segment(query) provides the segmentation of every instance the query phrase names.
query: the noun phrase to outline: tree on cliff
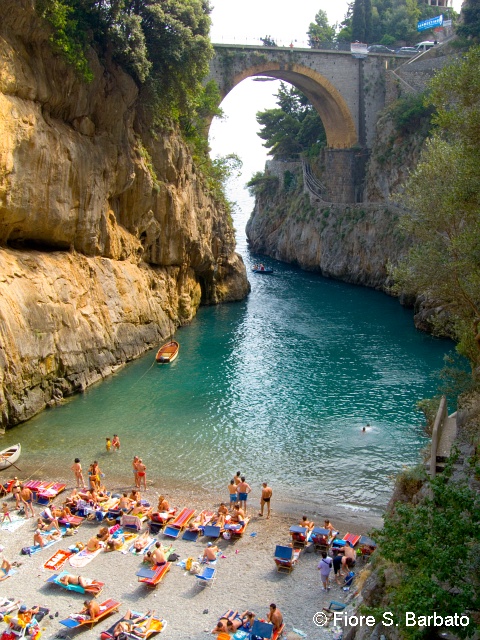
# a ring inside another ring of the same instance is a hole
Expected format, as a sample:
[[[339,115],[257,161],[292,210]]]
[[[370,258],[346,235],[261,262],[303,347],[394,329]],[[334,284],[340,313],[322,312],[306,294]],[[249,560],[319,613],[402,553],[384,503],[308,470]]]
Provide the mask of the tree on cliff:
[[[165,111],[171,117],[177,117],[194,112],[199,96],[203,92],[202,81],[207,74],[213,51],[209,38],[210,16],[210,7],[207,0],[37,0],[36,8],[39,14],[52,25],[52,44],[87,80],[92,78],[88,67],[86,53],[88,45],[92,45],[106,56],[111,56],[129,72],[145,90],[145,95],[156,110]]]
[[[480,365],[480,130],[480,47],[474,47],[463,57],[437,74],[431,84],[430,102],[438,110],[433,119],[438,128],[427,144],[420,161],[407,182],[402,199],[408,209],[402,219],[402,227],[416,242],[403,262],[391,271],[398,291],[409,291],[418,295],[424,295],[445,312],[436,320],[439,326],[450,330],[457,342],[457,350],[469,359],[474,369]]]
[[[297,89],[281,83],[277,96],[278,109],[270,109],[257,113],[257,121],[262,126],[259,136],[265,141],[264,146],[270,149],[269,154],[277,158],[298,158],[299,154],[312,155],[318,155],[319,150],[326,144],[326,134],[321,120],[316,111],[305,96]]]

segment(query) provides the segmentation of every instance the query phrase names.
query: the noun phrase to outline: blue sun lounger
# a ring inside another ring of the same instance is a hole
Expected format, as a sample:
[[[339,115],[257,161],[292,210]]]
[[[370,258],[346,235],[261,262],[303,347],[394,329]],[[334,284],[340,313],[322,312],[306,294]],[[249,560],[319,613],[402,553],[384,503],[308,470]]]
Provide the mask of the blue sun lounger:
[[[273,635],[273,625],[269,623],[264,622],[257,620],[255,620],[252,626],[251,633],[251,637],[256,637],[268,640],[272,639]]]
[[[277,545],[275,549],[274,556],[274,560],[277,566],[277,571],[284,571],[290,573],[293,569],[298,560],[300,553],[300,549],[295,549],[289,546]]]
[[[216,577],[216,569],[207,565],[203,570],[201,574],[196,574],[195,577],[198,581],[198,584],[202,586],[208,586],[206,585],[212,586],[214,581]]]
[[[199,531],[197,530],[190,530],[188,529],[183,533],[182,540],[191,541],[195,541],[197,540],[199,535]]]
[[[221,527],[212,525],[206,525],[204,531],[204,536],[210,538],[214,539],[218,539],[220,537],[221,531]]]
[[[181,533],[181,529],[179,529],[175,527],[168,526],[164,529],[163,533],[165,536],[176,539],[179,535]]]

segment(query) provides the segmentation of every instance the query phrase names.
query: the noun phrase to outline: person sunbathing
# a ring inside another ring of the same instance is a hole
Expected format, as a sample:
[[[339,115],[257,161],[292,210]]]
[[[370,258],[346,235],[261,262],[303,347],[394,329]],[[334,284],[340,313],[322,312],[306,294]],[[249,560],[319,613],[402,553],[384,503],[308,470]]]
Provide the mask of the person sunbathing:
[[[156,566],[166,565],[167,561],[167,558],[165,554],[165,551],[161,542],[157,541],[155,544],[155,547],[152,553],[152,559]]]
[[[245,514],[239,503],[237,503],[234,508],[233,515],[232,513],[231,520],[233,522],[237,522],[241,524],[244,524],[245,516]]]
[[[21,605],[18,611],[17,617],[20,624],[25,627],[31,623],[33,618],[34,618],[35,614],[39,612],[39,606],[29,608],[25,605]]]
[[[222,515],[226,516],[229,512],[228,507],[222,502],[219,507],[217,512],[219,516]]]
[[[140,504],[141,500],[141,496],[140,492],[135,489],[132,489],[132,491],[129,497],[130,501],[136,504]]]
[[[310,531],[314,528],[314,522],[308,520],[306,515],[304,515],[299,523],[299,526],[306,528]]]
[[[86,547],[88,551],[93,553],[102,547],[102,542],[100,538],[99,538],[97,533],[97,535],[92,537],[88,540],[87,545]]]
[[[154,618],[154,612],[147,612],[145,615],[133,617],[136,615],[130,610],[128,610],[123,618],[115,627],[113,631],[113,638],[117,639],[123,634],[133,634],[138,637],[145,637],[150,627],[151,622]]]
[[[99,616],[101,612],[100,607],[97,601],[92,599],[91,601],[84,601],[84,606],[79,615],[84,615],[87,619],[89,618],[93,620]]]
[[[204,551],[203,553],[202,562],[212,562],[216,560],[217,558],[217,554],[219,550],[218,546],[214,546],[212,542],[208,542],[207,546]]]
[[[97,534],[97,538],[102,542],[106,542],[110,536],[108,528],[104,526],[100,528],[99,532]]]
[[[118,507],[122,512],[127,513],[130,511],[131,507],[131,501],[128,497],[127,493],[125,491],[119,501]]]
[[[150,516],[152,512],[152,508],[145,506],[147,505],[137,504],[132,510],[130,514],[130,515],[135,516]]]
[[[324,528],[329,530],[332,537],[336,536],[338,532],[329,520],[330,519],[325,519],[324,524]]]
[[[214,523],[213,522],[214,526],[220,527],[220,529],[223,529],[225,526],[226,520],[226,516],[222,514],[220,515],[218,515]]]
[[[8,575],[12,567],[12,564],[5,558],[3,558],[2,563],[0,567],[0,581],[6,578]]]
[[[41,517],[40,516],[37,520],[36,527],[42,531],[44,531],[49,530],[50,526],[49,524],[45,523]]]
[[[148,530],[147,530],[138,537],[135,541],[133,546],[136,551],[142,551],[148,543],[150,540],[150,535]]]
[[[40,529],[36,529],[34,535],[33,540],[34,546],[40,546],[42,549],[46,544],[47,542],[60,539],[62,534],[58,531],[55,531],[51,534],[45,535],[47,536],[42,536]]]
[[[92,582],[81,576],[77,576],[70,574],[66,573],[58,578],[58,582],[67,585],[78,585],[85,589]]]
[[[267,617],[267,621],[271,623],[274,627],[274,631],[279,631],[283,624],[283,616],[280,611],[273,602],[270,606],[269,614],[268,612]]]
[[[169,503],[163,495],[160,495],[158,499],[157,512],[167,512],[171,509]]]
[[[224,617],[220,618],[215,629],[212,630],[212,634],[223,632],[229,633],[233,633],[237,631],[242,625],[242,620],[238,616],[238,611],[236,611],[228,617]]]
[[[250,632],[252,628],[256,615],[252,612],[248,610],[244,612],[239,616],[242,622],[242,628],[246,631]]]

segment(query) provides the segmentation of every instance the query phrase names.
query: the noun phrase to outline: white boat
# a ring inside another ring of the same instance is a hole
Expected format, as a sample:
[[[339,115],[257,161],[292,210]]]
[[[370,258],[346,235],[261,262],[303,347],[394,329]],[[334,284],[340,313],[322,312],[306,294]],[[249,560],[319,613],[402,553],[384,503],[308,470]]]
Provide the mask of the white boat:
[[[20,455],[21,451],[21,445],[22,444],[19,443],[1,451],[0,452],[0,470],[6,469],[12,466],[18,459]]]

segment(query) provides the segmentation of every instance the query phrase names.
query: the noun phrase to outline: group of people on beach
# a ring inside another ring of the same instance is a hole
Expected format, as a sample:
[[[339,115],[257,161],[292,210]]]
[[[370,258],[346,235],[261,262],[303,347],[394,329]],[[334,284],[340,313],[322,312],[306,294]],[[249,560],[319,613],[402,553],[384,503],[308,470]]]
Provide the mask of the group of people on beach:
[[[110,452],[111,450],[116,451],[120,450],[120,440],[118,435],[114,434],[112,440],[108,437],[106,437],[106,448],[107,452]]]
[[[228,612],[218,620],[216,627],[212,630],[212,634],[225,633],[236,633],[240,628],[247,632],[251,632],[256,616],[253,612],[247,610],[240,614],[236,611],[232,611]],[[273,625],[273,631],[279,631],[283,625],[283,616],[275,603],[271,603],[266,617],[266,621]]]
[[[231,480],[228,486],[229,497],[230,505],[236,506],[237,504],[241,510],[242,509],[245,515],[247,514],[247,504],[248,496],[252,490],[250,486],[246,481],[246,477],[242,475],[239,470]],[[267,510],[267,519],[269,519],[271,514],[271,508],[270,503],[273,492],[266,482],[263,482],[260,503],[260,509],[259,516],[263,516],[265,507]]]

